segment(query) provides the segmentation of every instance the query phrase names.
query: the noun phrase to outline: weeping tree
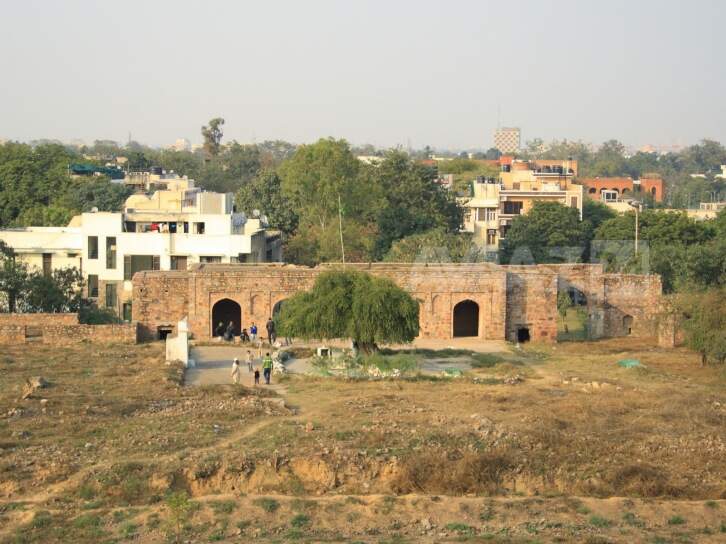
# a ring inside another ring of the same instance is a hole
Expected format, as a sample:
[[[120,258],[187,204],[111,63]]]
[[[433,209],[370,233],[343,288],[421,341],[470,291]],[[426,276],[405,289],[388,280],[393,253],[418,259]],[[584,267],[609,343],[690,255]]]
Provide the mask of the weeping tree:
[[[322,340],[351,338],[362,352],[369,353],[376,351],[381,343],[409,343],[419,334],[419,307],[416,300],[390,280],[372,276],[362,271],[338,270],[321,273],[310,291],[300,292],[284,303],[279,320],[279,332],[284,336]]]

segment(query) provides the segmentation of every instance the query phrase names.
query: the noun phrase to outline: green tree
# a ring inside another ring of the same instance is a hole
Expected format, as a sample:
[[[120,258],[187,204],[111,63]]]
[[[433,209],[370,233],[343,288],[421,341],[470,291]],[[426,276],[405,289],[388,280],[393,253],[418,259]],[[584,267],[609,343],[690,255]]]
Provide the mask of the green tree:
[[[285,303],[280,316],[280,334],[305,339],[328,339],[351,338],[364,353],[375,351],[380,343],[406,343],[412,341],[419,333],[419,304],[408,293],[387,278],[378,278],[362,272],[349,270],[334,270],[319,275],[310,291],[298,293]]]
[[[481,254],[473,242],[471,233],[451,233],[442,228],[437,228],[421,233],[409,235],[394,242],[383,260],[387,262],[399,262],[403,263],[420,262],[435,262],[448,263],[475,262],[481,259]]]
[[[2,241],[0,241],[0,292],[4,297],[3,306],[6,306],[8,312],[13,313],[17,311],[18,300],[22,300],[28,288],[28,272],[27,265],[16,258],[14,250]]]
[[[568,309],[572,306],[572,301],[567,291],[559,290],[557,297],[557,308],[558,312],[562,319],[566,317]]]
[[[421,233],[438,227],[449,233],[457,232],[463,221],[463,211],[452,194],[444,189],[434,181],[425,168],[414,162],[405,154],[399,151],[389,151],[374,173],[385,196],[383,206],[377,216],[378,236],[375,243],[375,257],[380,259],[388,252],[393,242],[414,234]]]
[[[712,362],[717,362],[723,364],[726,359],[726,288],[722,287],[700,292],[691,292],[680,296],[680,307],[684,317],[683,326],[686,344],[692,349],[700,354],[702,365]]]
[[[51,274],[45,274],[39,270],[32,270],[28,276],[26,296],[23,301],[23,311],[29,313],[57,313],[78,312],[81,306],[83,281],[83,277],[78,269],[70,267],[63,269],[54,269]]]
[[[283,163],[278,171],[281,180],[282,194],[299,216],[297,233],[287,244],[295,250],[291,255],[296,255],[300,262],[311,263],[333,260],[339,261],[343,258],[340,241],[340,214],[342,218],[344,242],[347,260],[368,260],[372,249],[370,241],[375,238],[375,216],[382,198],[380,190],[370,170],[357,160],[344,140],[322,139],[314,144],[300,146],[292,157]],[[306,248],[314,252],[308,255],[299,253],[301,248]]]
[[[253,210],[257,209],[267,216],[270,226],[281,231],[286,238],[290,236],[296,231],[299,218],[291,203],[282,193],[281,179],[274,170],[264,170],[248,183],[242,185],[235,195],[237,210],[245,212],[249,215]]]
[[[536,263],[552,263],[580,261],[587,245],[588,225],[580,221],[579,212],[576,208],[567,207],[557,202],[536,201],[527,214],[515,217],[500,250],[501,259],[503,263],[515,262],[524,265],[530,254]]]
[[[192,511],[194,505],[186,492],[180,491],[167,496],[165,503],[168,511],[168,523],[177,544],[181,542],[185,524],[188,520]]]
[[[201,129],[201,133],[203,137],[203,147],[206,153],[211,156],[216,156],[219,154],[221,147],[221,140],[223,136],[222,126],[225,122],[223,118],[218,117],[210,120],[208,125],[203,126]]]

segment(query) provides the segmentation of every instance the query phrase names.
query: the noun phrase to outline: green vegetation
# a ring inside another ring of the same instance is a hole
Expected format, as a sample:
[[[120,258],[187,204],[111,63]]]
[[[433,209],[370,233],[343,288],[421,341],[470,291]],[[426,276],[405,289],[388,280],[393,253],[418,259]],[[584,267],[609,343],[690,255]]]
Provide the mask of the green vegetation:
[[[600,528],[607,528],[612,526],[612,521],[606,518],[596,515],[590,517],[589,521],[592,526]]]
[[[279,509],[280,505],[278,501],[274,499],[266,497],[262,497],[253,501],[253,505],[254,504],[263,510],[268,513],[273,513]]]
[[[418,334],[419,304],[405,291],[388,279],[375,277],[363,272],[342,270],[326,272],[317,277],[314,286],[310,291],[298,293],[289,299],[283,307],[280,317],[280,335],[308,339],[312,338],[323,339],[351,338],[362,352],[369,353],[376,350],[379,343],[404,343],[412,341]]]

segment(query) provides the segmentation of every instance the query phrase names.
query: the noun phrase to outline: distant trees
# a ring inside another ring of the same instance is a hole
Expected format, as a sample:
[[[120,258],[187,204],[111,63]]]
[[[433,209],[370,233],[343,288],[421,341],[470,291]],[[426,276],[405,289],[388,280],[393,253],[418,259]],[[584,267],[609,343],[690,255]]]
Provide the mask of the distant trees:
[[[270,226],[281,231],[287,237],[292,236],[296,231],[299,220],[299,216],[289,200],[282,194],[282,185],[280,177],[274,170],[262,170],[257,176],[247,183],[241,186],[235,196],[236,205],[238,210],[249,214],[255,209],[259,210],[267,216]]]
[[[723,364],[726,360],[726,287],[722,286],[698,292],[693,292],[681,296],[679,300],[680,311],[683,315],[683,326],[686,344],[689,348],[700,354],[702,365],[712,362]]]
[[[449,232],[443,228],[436,228],[424,232],[410,235],[394,241],[390,249],[386,254],[383,260],[389,262],[411,263],[415,262],[424,263],[447,263],[476,262],[483,258],[473,241],[471,233],[457,233]]]
[[[409,294],[390,280],[375,277],[363,272],[348,270],[337,270],[321,274],[310,291],[298,293],[288,300],[282,308],[279,327],[281,335],[309,339],[330,339],[351,338],[363,352],[369,353],[378,349],[378,345],[384,343],[409,343],[419,334],[419,304]]]

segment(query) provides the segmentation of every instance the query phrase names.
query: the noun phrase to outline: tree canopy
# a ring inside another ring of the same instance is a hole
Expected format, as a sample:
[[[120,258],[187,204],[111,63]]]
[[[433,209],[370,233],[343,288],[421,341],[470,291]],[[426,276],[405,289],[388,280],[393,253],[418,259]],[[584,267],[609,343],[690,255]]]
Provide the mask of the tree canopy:
[[[527,214],[515,217],[500,250],[500,261],[504,264],[531,264],[532,260],[536,263],[574,262],[581,259],[588,244],[588,225],[580,220],[578,209],[565,206],[556,202],[536,201]]]
[[[419,303],[389,279],[375,277],[363,272],[350,270],[333,270],[319,275],[310,291],[297,293],[283,305],[279,321],[280,334],[307,339],[331,339],[350,338],[364,351],[368,352],[376,349],[381,343],[409,343],[419,334]]]

